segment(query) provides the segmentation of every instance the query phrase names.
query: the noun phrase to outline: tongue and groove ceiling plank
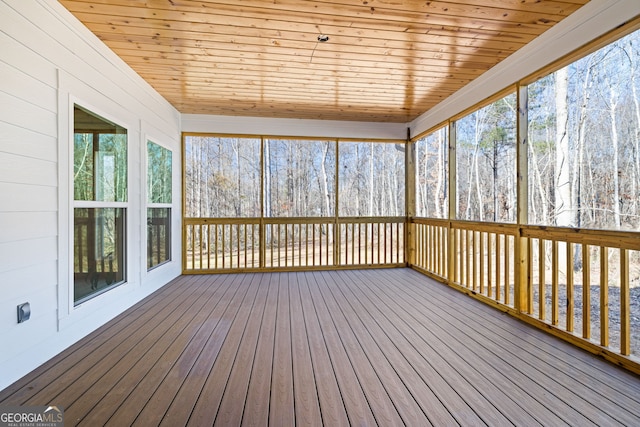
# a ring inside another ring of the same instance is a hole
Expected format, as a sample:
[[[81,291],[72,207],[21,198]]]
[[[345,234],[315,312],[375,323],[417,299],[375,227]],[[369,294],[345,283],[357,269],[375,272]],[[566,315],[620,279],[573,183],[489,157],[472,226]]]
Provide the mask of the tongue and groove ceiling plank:
[[[589,0],[461,0],[439,1],[395,0],[108,0],[89,1],[59,0],[70,11],[182,113],[408,123],[498,63],[579,8]],[[328,42],[318,42],[319,35],[329,36]]]

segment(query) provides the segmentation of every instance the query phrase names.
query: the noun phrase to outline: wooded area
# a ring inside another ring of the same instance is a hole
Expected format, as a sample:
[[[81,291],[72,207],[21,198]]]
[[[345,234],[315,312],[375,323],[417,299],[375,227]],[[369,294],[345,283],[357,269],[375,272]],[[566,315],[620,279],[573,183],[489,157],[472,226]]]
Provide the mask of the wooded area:
[[[528,85],[529,224],[599,229],[640,230],[640,100],[638,93],[640,78],[640,32],[635,32],[557,71]],[[482,221],[515,222],[516,200],[516,97],[513,93],[454,122],[455,127],[457,219]],[[448,128],[443,127],[417,141],[417,212],[420,217],[448,218],[446,192]]]
[[[337,142],[333,140],[296,140],[263,138],[263,173],[260,158],[261,138],[205,136],[185,136],[185,147],[186,205],[185,216],[190,217],[261,217],[261,189],[264,185],[264,217],[335,217],[336,187],[340,188],[338,212],[340,216],[404,216],[404,179],[404,146],[390,143],[368,142]],[[336,146],[340,152],[336,157]],[[336,181],[336,169],[339,173]]]

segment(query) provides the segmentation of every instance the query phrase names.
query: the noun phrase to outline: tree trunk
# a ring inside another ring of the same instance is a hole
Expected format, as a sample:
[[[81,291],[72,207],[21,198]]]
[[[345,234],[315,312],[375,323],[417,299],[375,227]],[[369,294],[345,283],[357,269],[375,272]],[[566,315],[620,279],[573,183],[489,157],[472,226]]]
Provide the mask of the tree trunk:
[[[328,216],[330,211],[330,195],[328,189],[329,184],[328,181],[328,177],[326,171],[325,163],[327,160],[329,147],[329,143],[325,141],[321,165],[322,188],[323,194],[323,208],[322,216]]]
[[[369,176],[369,202],[368,206],[369,208],[368,212],[368,216],[374,216],[373,210],[374,194],[374,144],[370,144],[370,156],[369,163],[370,161]]]
[[[437,178],[436,187],[434,193],[434,205],[435,209],[434,216],[439,218],[443,217],[442,213],[444,209],[442,205],[445,201],[440,199],[443,184],[444,168],[444,146],[443,148],[445,142],[443,137],[444,129],[442,129],[437,132],[438,155],[437,160]]]
[[[617,103],[615,90],[611,83],[607,80],[607,85],[610,89],[609,106],[609,112],[611,123],[611,140],[613,152],[613,166],[612,164],[614,194],[613,199],[614,222],[616,230],[621,228],[620,202],[619,187],[619,158],[618,147],[619,143],[617,131],[616,112]]]
[[[556,148],[555,211],[556,224],[560,226],[573,226],[572,222],[573,216],[572,212],[571,199],[570,158],[568,135],[568,108],[567,104],[568,90],[568,73],[567,68],[562,68],[556,72],[555,88],[556,92],[555,102],[556,110]]]

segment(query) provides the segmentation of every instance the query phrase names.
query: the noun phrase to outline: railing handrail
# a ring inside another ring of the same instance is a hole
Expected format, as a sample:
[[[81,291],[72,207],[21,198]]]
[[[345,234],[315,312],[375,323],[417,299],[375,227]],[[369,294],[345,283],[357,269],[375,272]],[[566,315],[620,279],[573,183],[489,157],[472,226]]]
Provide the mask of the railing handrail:
[[[528,225],[493,222],[483,222],[463,220],[455,220],[421,217],[411,217],[409,223],[445,226],[458,229],[472,229],[479,231],[495,232],[499,230],[515,236],[540,239],[551,241],[563,241],[568,243],[583,244],[633,250],[640,250],[640,232],[625,230],[594,229],[559,226]]]

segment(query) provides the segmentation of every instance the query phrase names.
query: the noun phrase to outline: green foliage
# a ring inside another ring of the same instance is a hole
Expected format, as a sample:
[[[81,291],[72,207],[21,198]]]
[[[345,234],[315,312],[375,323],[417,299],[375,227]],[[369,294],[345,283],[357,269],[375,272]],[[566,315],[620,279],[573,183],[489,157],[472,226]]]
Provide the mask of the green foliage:
[[[148,203],[156,203],[167,204],[172,202],[172,151],[150,141],[147,141],[147,193]]]

